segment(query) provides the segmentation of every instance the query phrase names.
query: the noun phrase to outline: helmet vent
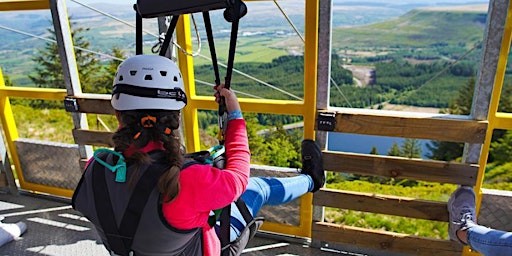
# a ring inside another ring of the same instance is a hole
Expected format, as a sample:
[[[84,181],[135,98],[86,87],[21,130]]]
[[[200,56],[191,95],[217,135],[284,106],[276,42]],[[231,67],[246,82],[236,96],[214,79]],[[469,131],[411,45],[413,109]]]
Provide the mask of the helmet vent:
[[[131,76],[135,76],[137,72],[136,70],[131,70],[130,73]]]
[[[165,76],[164,77],[167,75],[167,71],[160,71],[161,76]]]
[[[152,80],[152,76],[150,75],[145,75],[144,80]]]
[[[178,77],[176,76],[174,76],[174,82],[178,82]]]
[[[119,81],[123,81],[124,79],[124,78],[121,74],[119,77]]]

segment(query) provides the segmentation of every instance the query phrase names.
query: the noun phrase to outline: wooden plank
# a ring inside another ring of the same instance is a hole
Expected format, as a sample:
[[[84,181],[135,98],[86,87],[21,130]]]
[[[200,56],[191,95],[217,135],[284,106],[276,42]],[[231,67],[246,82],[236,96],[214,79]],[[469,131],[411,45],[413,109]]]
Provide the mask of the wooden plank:
[[[111,114],[111,115],[115,114],[114,110],[111,105],[110,101],[111,95],[101,95],[83,94],[83,95],[72,97],[67,97],[70,98],[76,99],[78,107],[78,111],[82,113],[105,114]]]
[[[439,161],[419,159],[410,159],[406,158],[365,154],[328,151],[323,151],[323,159],[324,169],[330,171],[351,173],[363,175],[377,176],[427,181],[445,183],[457,184],[475,186],[478,172],[478,165],[474,164],[466,164],[454,162]]]
[[[342,244],[348,244],[352,246],[375,249],[381,252],[392,252],[399,253],[422,256],[459,256],[462,252],[462,246],[456,242],[448,240],[426,238],[405,234],[384,231],[380,231],[321,222],[315,222],[312,228],[312,240],[337,243]]]
[[[458,116],[442,114],[437,114],[415,113],[395,111],[350,109],[343,109],[336,112],[323,111],[318,112],[316,128],[318,130],[330,131],[326,126],[318,124],[321,114],[330,113],[334,115],[333,131],[336,132],[383,136],[432,140],[443,141],[476,143],[483,144],[488,123],[487,121],[478,121],[469,119],[465,116]]]
[[[114,142],[113,144],[112,137],[113,133],[111,132],[97,131],[77,129],[73,129],[73,136],[76,144],[85,145],[101,146],[108,147],[114,147]]]
[[[40,10],[48,9],[50,8],[48,0],[3,0],[5,1],[0,1],[0,11],[19,11]]]
[[[442,202],[425,200],[412,198],[378,194],[337,190],[323,188],[315,193],[313,199],[313,204],[315,205],[331,207],[384,214],[437,221],[449,221],[446,202]]]

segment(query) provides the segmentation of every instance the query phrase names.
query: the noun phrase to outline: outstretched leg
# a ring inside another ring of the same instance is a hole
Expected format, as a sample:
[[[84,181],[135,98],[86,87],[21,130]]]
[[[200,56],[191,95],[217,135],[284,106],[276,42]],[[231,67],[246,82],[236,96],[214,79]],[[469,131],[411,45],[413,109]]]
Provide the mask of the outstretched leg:
[[[488,228],[477,224],[475,217],[475,193],[471,187],[462,186],[453,192],[448,203],[448,210],[450,214],[449,233],[450,238],[463,244],[468,245],[473,249],[486,256],[502,256],[509,255],[512,251],[512,232],[507,232]]]
[[[279,205],[287,203],[302,196],[308,192],[315,192],[325,185],[325,173],[323,166],[322,151],[315,141],[307,139],[302,141],[302,170],[300,175],[292,177],[279,178],[273,177],[250,177],[246,191],[242,194],[241,198],[245,203],[249,211],[253,217],[257,215],[262,206],[267,205]],[[232,241],[238,237],[246,225],[245,221],[236,206],[232,203],[231,210],[231,222],[230,240]]]

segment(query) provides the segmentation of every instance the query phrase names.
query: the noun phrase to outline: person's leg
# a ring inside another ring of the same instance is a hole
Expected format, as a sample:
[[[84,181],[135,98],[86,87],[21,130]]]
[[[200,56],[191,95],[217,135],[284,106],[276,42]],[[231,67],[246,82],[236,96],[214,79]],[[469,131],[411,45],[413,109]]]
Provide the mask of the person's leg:
[[[472,188],[463,186],[453,192],[448,202],[448,210],[450,214],[449,233],[450,238],[463,244],[468,245],[473,249],[486,256],[501,256],[510,255],[512,248],[512,232],[508,232],[487,228],[477,224],[475,217],[475,200],[476,196]]]
[[[512,251],[512,232],[507,232],[499,230],[492,229],[479,225],[475,225],[467,229],[466,238],[467,242],[471,248],[486,256],[502,256],[511,255]]]
[[[249,211],[253,217],[257,215],[262,206],[267,205],[278,205],[286,203],[298,198],[308,192],[312,191],[314,187],[313,179],[308,175],[302,174],[297,176],[280,178],[272,177],[250,177],[246,191],[242,194],[241,198],[245,203]],[[230,241],[234,241],[246,225],[241,213],[233,202],[231,205],[231,218],[230,222],[231,226]]]
[[[280,178],[272,177],[251,177],[245,192],[241,196],[252,216],[255,217],[263,205],[280,205],[291,201],[300,197],[308,192],[315,192],[325,185],[325,171],[323,167],[322,151],[316,142],[310,139],[304,139],[301,144],[302,156],[302,167],[301,174],[296,176]],[[231,205],[231,222],[230,240],[234,241],[247,224],[236,206],[233,202]]]
[[[308,175],[302,174],[297,176],[281,178],[271,177],[251,177],[246,190],[241,197],[246,204],[249,210],[253,216],[256,216],[263,205],[280,205],[291,201],[300,197],[306,193],[312,191],[314,186],[312,178]]]

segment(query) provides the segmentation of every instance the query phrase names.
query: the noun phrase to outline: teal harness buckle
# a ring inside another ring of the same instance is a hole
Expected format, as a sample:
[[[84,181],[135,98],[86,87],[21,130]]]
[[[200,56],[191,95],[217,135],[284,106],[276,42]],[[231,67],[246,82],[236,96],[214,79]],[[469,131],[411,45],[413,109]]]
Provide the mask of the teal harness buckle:
[[[97,161],[106,168],[110,170],[112,172],[116,174],[115,181],[121,183],[125,182],[126,180],[126,168],[127,170],[126,163],[124,157],[121,153],[112,150],[101,148],[96,150],[95,151],[93,156],[96,161]],[[119,157],[118,161],[117,161],[116,165],[113,166],[107,163],[98,157],[97,155],[103,152],[110,153],[115,155]]]

